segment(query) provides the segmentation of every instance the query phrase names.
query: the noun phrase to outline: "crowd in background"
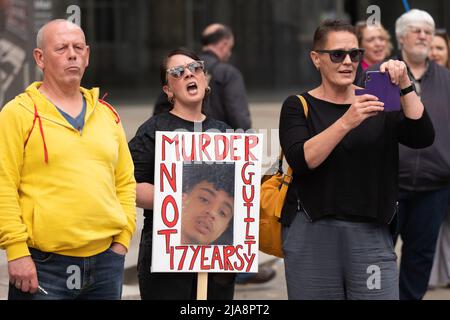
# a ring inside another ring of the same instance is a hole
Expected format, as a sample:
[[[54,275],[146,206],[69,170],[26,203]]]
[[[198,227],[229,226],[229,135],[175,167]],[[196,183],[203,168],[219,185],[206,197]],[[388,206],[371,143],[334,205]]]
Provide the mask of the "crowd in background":
[[[433,18],[425,11],[414,9],[399,17],[395,27],[398,50],[394,49],[389,32],[382,25],[359,22],[354,26],[339,20],[324,21],[315,31],[310,57],[321,78],[321,83],[298,96],[289,96],[282,105],[280,113],[280,143],[293,174],[282,216],[286,279],[289,299],[422,299],[428,288],[450,284],[450,105],[449,38],[445,30],[437,29]],[[142,124],[131,141],[127,144],[119,116],[112,106],[100,99],[98,89],[87,90],[79,86],[89,62],[90,50],[81,28],[64,20],[53,20],[39,31],[33,57],[44,75],[43,81],[34,83],[2,109],[0,116],[0,246],[7,251],[10,282],[9,299],[121,299],[124,258],[136,226],[136,206],[145,209],[137,266],[141,299],[195,299],[197,274],[150,274],[152,259],[155,136],[156,132],[181,129],[194,132],[197,123],[202,123],[202,130],[251,129],[251,121],[244,80],[240,71],[228,62],[234,43],[234,35],[226,25],[214,24],[206,27],[201,39],[203,50],[200,55],[187,48],[176,48],[165,56],[160,68],[161,92],[153,116]],[[205,178],[197,182],[210,198],[208,202],[219,206],[206,208],[189,232],[189,241],[196,241],[215,228],[215,222],[224,210],[218,210],[225,200],[230,212],[221,230],[227,229],[233,214],[231,192]],[[235,283],[262,283],[272,280],[276,272],[262,268],[258,274],[209,274],[208,293],[210,299],[233,299]],[[401,111],[388,112],[384,102],[370,94],[357,95],[355,91],[364,87],[367,73],[374,71],[389,75],[389,81],[399,90]],[[68,289],[65,265],[79,266],[83,279]],[[368,268],[377,267],[381,273],[380,283],[368,286]],[[403,240],[399,271],[395,246],[398,236]],[[192,199],[198,190],[194,186],[183,193],[183,198]],[[209,241],[217,241],[222,235],[217,231]]]

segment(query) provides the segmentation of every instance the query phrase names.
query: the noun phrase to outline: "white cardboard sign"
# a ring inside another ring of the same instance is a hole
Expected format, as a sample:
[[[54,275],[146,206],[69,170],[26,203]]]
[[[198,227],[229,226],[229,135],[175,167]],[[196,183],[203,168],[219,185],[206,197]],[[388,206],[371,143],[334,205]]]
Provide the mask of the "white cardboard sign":
[[[263,137],[259,134],[247,134],[192,132],[156,132],[156,138],[153,233],[152,272],[258,272],[258,246],[260,189]]]

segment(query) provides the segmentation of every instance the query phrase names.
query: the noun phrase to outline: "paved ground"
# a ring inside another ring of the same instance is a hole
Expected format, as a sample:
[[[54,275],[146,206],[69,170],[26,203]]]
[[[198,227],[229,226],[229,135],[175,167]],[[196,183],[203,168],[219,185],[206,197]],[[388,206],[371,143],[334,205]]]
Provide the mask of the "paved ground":
[[[257,99],[251,99],[251,110],[253,118],[254,128],[267,130],[265,134],[269,137],[273,137],[270,144],[274,145],[265,153],[268,159],[265,164],[267,166],[276,159],[278,150],[278,131],[271,132],[266,129],[275,129],[278,127],[279,111],[284,94],[270,100],[279,102],[260,102],[265,100],[259,95]],[[245,300],[280,300],[287,299],[286,286],[284,275],[284,266],[282,260],[278,260],[273,266],[277,271],[277,277],[268,283],[260,285],[237,285],[235,298]],[[138,211],[138,232],[134,235],[129,253],[126,260],[126,266],[125,281],[123,293],[124,299],[139,299],[139,294],[135,269],[135,264],[137,260],[137,251],[140,233],[142,226],[142,212]],[[128,102],[124,104],[116,101],[115,105],[124,107],[118,107],[128,138],[131,139],[135,133],[139,125],[151,115],[151,106],[138,102]],[[7,285],[8,281],[6,261],[4,251],[0,251],[0,299],[5,299],[7,296]],[[426,299],[450,299],[450,290],[442,289],[430,291],[427,294]],[[269,261],[271,257],[262,254],[259,261]]]

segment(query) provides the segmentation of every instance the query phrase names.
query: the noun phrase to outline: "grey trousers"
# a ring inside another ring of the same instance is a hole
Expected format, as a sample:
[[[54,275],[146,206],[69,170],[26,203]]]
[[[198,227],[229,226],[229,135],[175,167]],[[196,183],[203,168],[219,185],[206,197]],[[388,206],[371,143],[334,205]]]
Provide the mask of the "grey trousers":
[[[387,226],[368,223],[351,222],[333,219],[325,219],[312,223],[303,212],[297,212],[296,216],[290,227],[283,227],[283,248],[285,256],[285,269],[288,292],[288,299],[293,300],[342,300],[346,299],[357,300],[399,300],[398,268],[396,262],[397,258],[394,248],[392,237]]]
[[[446,217],[441,226],[439,235],[436,247],[436,250],[432,269],[429,281],[429,286],[447,286],[450,282],[450,210],[449,210]]]

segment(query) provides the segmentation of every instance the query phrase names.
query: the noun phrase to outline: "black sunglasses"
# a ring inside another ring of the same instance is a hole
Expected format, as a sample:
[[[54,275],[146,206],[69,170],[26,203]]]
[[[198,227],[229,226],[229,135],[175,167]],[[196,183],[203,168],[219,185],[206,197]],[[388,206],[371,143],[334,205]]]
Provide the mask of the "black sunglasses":
[[[353,49],[348,51],[344,50],[315,50],[315,52],[320,53],[328,53],[330,56],[330,58],[333,63],[341,63],[346,59],[347,55],[349,55],[352,62],[360,62],[362,59],[365,50],[360,48],[361,49]]]
[[[173,67],[167,70],[167,73],[172,76],[172,77],[177,79],[181,78],[184,74],[186,67],[190,72],[194,74],[199,73],[199,72],[204,70],[204,61],[194,61],[190,63],[189,63],[184,66],[182,65]]]

